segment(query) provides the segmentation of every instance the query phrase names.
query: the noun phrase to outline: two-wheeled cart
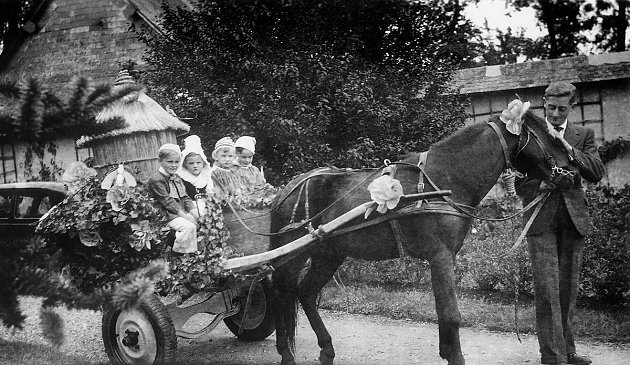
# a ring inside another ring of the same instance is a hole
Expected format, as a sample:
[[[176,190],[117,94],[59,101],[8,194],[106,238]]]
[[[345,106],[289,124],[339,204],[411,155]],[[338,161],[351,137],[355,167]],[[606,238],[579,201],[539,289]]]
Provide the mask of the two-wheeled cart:
[[[138,306],[129,310],[122,310],[107,306],[104,310],[102,324],[102,335],[106,351],[112,364],[170,364],[176,362],[177,338],[200,339],[207,335],[222,322],[240,339],[248,341],[260,341],[271,335],[275,329],[273,314],[271,284],[266,275],[257,275],[232,287],[214,291],[205,291],[197,293],[181,303],[164,303],[163,298],[153,295],[141,300]],[[229,211],[224,213],[224,221],[230,233],[229,244],[246,256],[230,259],[223,265],[224,269],[240,272],[265,265],[273,265],[288,256],[301,252],[322,238],[338,229],[347,227],[351,221],[363,215],[375,202],[368,202],[360,205],[299,238],[281,247],[268,251],[269,239],[253,232],[269,232],[270,216],[268,211],[253,210]],[[434,191],[402,196],[400,200],[410,202],[450,195],[450,191]],[[194,318],[200,314],[207,318],[201,326]]]

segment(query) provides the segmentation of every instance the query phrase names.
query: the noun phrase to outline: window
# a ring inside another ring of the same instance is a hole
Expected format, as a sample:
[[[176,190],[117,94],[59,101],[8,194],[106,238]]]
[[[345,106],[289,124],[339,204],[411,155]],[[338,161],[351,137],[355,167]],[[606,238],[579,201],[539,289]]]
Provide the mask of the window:
[[[0,146],[0,183],[8,183],[17,181],[17,166],[15,156],[15,148],[13,144],[4,144]]]
[[[0,196],[0,218],[9,218],[11,214],[11,210],[12,206],[11,196],[7,194],[3,194],[1,195]]]
[[[17,199],[17,207],[16,218],[26,218],[31,217],[35,214],[32,213],[33,209],[33,202],[35,201],[35,197],[29,196],[19,196]]]

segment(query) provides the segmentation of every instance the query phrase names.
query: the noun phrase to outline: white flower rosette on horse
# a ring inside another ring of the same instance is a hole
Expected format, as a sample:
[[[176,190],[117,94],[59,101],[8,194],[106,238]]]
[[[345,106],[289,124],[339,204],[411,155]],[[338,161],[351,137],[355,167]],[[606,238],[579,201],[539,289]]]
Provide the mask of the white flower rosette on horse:
[[[368,186],[370,193],[371,199],[378,205],[376,209],[379,213],[383,214],[397,206],[403,193],[402,185],[399,180],[393,178],[389,175],[384,175],[372,181]],[[365,218],[367,218],[374,209],[373,206],[365,212]]]
[[[507,109],[503,110],[499,117],[501,121],[505,123],[507,130],[511,133],[515,135],[520,135],[523,123],[522,119],[525,114],[530,106],[530,102],[523,103],[520,99],[515,99],[509,103]]]

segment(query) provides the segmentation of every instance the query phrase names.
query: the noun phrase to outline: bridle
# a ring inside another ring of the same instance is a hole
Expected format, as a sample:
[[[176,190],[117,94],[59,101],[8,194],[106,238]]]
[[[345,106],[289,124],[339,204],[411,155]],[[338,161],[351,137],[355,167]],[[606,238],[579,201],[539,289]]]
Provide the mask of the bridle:
[[[532,140],[535,142],[542,153],[547,164],[551,171],[549,182],[553,182],[559,178],[568,177],[572,178],[576,175],[576,171],[571,171],[557,165],[556,159],[547,149],[541,141],[541,139],[537,132],[523,123],[522,127],[524,133],[519,134],[519,139],[517,147],[517,151],[514,157],[514,161],[516,161],[527,145]],[[489,122],[501,140],[506,160],[506,164],[508,168],[513,168],[514,165],[509,158],[508,149],[503,136],[494,122]]]

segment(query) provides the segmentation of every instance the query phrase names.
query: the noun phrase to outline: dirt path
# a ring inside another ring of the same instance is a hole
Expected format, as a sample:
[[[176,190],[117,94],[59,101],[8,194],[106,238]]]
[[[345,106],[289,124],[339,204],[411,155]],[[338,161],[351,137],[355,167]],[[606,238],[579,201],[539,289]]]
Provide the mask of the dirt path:
[[[322,311],[323,318],[328,327],[334,342],[336,352],[335,365],[362,365],[405,364],[442,365],[447,363],[438,356],[438,342],[437,325],[390,319],[374,316],[364,316]],[[496,333],[464,328],[461,332],[463,352],[468,365],[514,364],[539,364],[539,357],[536,336],[521,336],[523,342],[519,343],[515,334]],[[251,344],[238,341],[223,327],[212,335],[212,341],[199,343],[180,343],[180,359],[213,364],[277,364],[279,358],[275,350],[274,335],[261,343]],[[592,359],[594,365],[624,365],[630,363],[630,347],[609,346],[600,344],[578,342],[579,353],[588,354]],[[301,315],[296,343],[298,364],[309,365],[319,364],[317,360],[319,350],[316,339],[305,317]]]
[[[422,364],[428,365],[447,364],[438,357],[437,325],[400,320],[393,320],[375,316],[365,316],[323,311],[322,316],[332,335],[337,354],[335,365]],[[280,359],[276,352],[274,335],[261,342],[248,343],[237,340],[224,325],[220,325],[208,338],[202,341],[179,340],[178,360],[183,364],[244,365],[277,365]],[[515,364],[539,364],[536,336],[525,336],[520,344],[514,334],[496,333],[464,328],[461,332],[463,350],[468,365]],[[108,364],[101,337],[101,312],[60,310],[65,322],[67,342],[59,349],[71,359],[80,358],[90,364]],[[35,345],[44,344],[38,322],[38,299],[21,297],[22,308],[28,317],[24,331],[18,331],[12,338],[6,328],[0,327],[0,339],[11,341],[20,341]],[[594,365],[624,365],[630,363],[630,347],[611,346],[586,342],[578,342],[579,352],[591,356]],[[319,351],[316,339],[303,314],[300,318],[297,341],[297,359],[299,365],[316,365]],[[20,362],[8,354],[0,354],[0,363],[13,365]],[[5,352],[4,341],[0,340],[0,353]]]

